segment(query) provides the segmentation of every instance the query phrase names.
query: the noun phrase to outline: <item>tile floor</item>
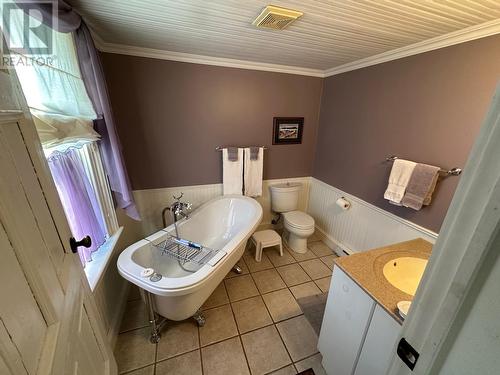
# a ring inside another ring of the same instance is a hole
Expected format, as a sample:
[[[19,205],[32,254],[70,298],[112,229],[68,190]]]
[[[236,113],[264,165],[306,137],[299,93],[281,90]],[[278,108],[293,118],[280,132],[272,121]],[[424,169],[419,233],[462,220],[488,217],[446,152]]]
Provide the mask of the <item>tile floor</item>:
[[[294,253],[284,247],[284,256],[280,257],[277,248],[268,248],[264,250],[261,262],[255,262],[253,245],[249,244],[239,264],[243,271],[241,275],[230,272],[205,303],[202,308],[206,318],[206,326],[198,328],[194,321],[170,322],[164,330],[160,342],[156,345],[150,343],[146,311],[136,287],[131,290],[115,351],[120,374],[139,375],[159,375],[174,374],[178,375],[271,374],[294,374],[312,367],[317,375],[325,374],[321,364],[321,356],[317,350],[317,335],[302,313],[296,299],[328,291],[335,254],[314,235],[310,238],[308,253],[304,254]]]

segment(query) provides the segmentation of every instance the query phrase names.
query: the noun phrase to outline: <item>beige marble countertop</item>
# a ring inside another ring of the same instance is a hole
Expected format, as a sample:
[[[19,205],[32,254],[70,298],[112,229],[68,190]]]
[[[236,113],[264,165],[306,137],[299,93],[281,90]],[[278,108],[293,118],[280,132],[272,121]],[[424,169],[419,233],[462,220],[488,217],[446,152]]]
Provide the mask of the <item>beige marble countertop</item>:
[[[335,265],[341,269],[359,285],[363,289],[382,307],[397,321],[402,324],[402,320],[397,311],[397,302],[404,300],[411,301],[413,297],[391,285],[385,278],[382,271],[385,264],[389,261],[396,258],[408,256],[416,257],[426,259],[430,257],[433,245],[424,239],[419,238],[414,240],[399,243],[335,259]]]

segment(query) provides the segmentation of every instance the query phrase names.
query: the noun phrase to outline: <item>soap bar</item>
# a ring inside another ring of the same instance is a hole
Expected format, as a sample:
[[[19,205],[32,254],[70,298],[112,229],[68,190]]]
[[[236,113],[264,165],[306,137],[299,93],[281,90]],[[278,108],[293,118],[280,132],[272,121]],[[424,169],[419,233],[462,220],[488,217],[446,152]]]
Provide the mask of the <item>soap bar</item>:
[[[146,278],[147,278],[154,274],[154,269],[152,268],[146,268],[141,271],[141,277]]]

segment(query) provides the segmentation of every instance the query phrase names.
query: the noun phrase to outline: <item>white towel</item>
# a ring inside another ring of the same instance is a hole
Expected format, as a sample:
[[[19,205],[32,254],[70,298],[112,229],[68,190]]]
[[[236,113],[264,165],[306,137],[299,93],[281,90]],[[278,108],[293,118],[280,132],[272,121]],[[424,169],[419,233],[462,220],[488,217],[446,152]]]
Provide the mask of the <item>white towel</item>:
[[[252,197],[257,197],[262,195],[263,164],[263,157],[264,151],[262,147],[258,148],[258,152],[256,160],[251,160],[251,152],[250,148],[244,148],[244,158],[245,162],[244,167],[244,181],[245,193],[244,195]]]
[[[402,159],[396,159],[394,162],[389,179],[388,186],[384,194],[384,198],[396,204],[400,205],[402,199],[405,193],[407,186],[416,164],[415,162],[410,161]]]
[[[228,149],[222,149],[223,171],[223,195],[233,194],[242,195],[243,189],[243,166],[244,162],[243,157],[243,149],[238,147],[238,161],[229,161],[228,156]]]

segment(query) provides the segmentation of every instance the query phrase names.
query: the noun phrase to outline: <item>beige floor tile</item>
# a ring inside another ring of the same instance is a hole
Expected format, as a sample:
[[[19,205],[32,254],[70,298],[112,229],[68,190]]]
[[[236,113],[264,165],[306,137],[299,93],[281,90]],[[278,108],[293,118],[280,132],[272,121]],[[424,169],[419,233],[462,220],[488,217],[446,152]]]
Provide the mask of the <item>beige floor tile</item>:
[[[332,274],[332,270],[327,267],[320,259],[313,259],[305,261],[299,263],[308,275],[314,280],[329,276]]]
[[[141,298],[139,287],[134,284],[130,283],[128,296],[127,301],[131,301],[136,300]]]
[[[239,258],[241,259],[235,264],[237,265],[241,268],[242,272],[239,274],[232,270],[228,272],[228,273],[225,277],[225,279],[227,279],[239,276],[244,275],[249,273],[249,270],[243,258]]]
[[[149,322],[147,310],[145,303],[140,299],[136,299],[127,302],[126,307],[125,313],[124,313],[120,328],[120,332],[123,332],[135,329],[144,327],[149,326]]]
[[[312,368],[315,374],[316,375],[327,375],[321,363],[322,359],[322,357],[320,353],[317,354],[311,357],[305,359],[299,362],[295,363],[298,372],[301,372],[307,369],[308,369]]]
[[[202,356],[203,370],[203,375],[248,375],[250,374],[239,336],[213,345],[205,347],[201,349]]]
[[[324,242],[320,241],[316,241],[308,244],[308,248],[313,252],[319,257],[327,256],[333,254],[333,250],[328,247]]]
[[[156,365],[156,375],[202,375],[202,370],[200,350],[196,350],[164,361],[158,362]]]
[[[123,372],[137,369],[154,363],[155,357],[156,345],[150,343],[149,338],[150,330],[148,327],[123,333],[118,335],[118,337],[115,349],[115,356],[117,363],[119,372]]]
[[[307,249],[308,250],[304,253],[298,253],[294,251],[286,244],[285,243],[285,247],[295,259],[298,262],[305,260],[317,258],[316,255],[311,250]]]
[[[328,292],[330,287],[331,277],[331,276],[320,279],[314,281],[317,285],[322,291],[324,293]]]
[[[308,239],[309,244],[311,242],[319,241],[321,240],[317,232],[313,233]]]
[[[251,239],[249,239],[246,244],[246,245],[245,249],[244,254],[254,254],[255,256],[255,245]]]
[[[302,298],[314,295],[321,294],[322,292],[313,281],[306,283],[291,287],[290,286],[290,290],[295,298],[296,299]]]
[[[310,278],[298,263],[288,265],[277,268],[278,272],[287,285],[288,286],[292,286],[306,282],[311,280]]]
[[[200,340],[202,346],[205,346],[238,335],[238,333],[236,325],[230,305],[225,305],[223,306],[203,311],[206,319],[205,325],[199,328]]]
[[[274,372],[273,372],[268,375],[295,375],[298,373],[293,365],[290,365]]]
[[[276,246],[272,246],[263,248],[263,254],[264,254],[269,257],[275,255],[280,256],[279,246],[277,244]],[[255,247],[254,250],[255,252]],[[255,256],[255,253],[254,254]]]
[[[295,299],[288,289],[283,289],[269,293],[262,296],[274,322],[276,322],[296,316],[302,314],[300,307],[297,303]]]
[[[252,374],[253,375],[258,375],[267,373],[278,369],[291,363],[290,357],[288,355],[281,339],[274,325],[242,335],[241,338]]]
[[[240,333],[244,333],[273,323],[261,296],[258,296],[236,302],[232,306],[234,314]]]
[[[310,250],[309,249],[305,252],[307,253],[299,253],[292,251],[294,250],[289,250],[291,255],[295,258],[298,262],[311,259],[317,258],[316,254],[315,254]]]
[[[180,322],[168,322],[166,326],[161,333],[161,339],[158,344],[157,359],[158,361],[170,358],[193,350],[199,348],[198,328],[193,319]]]
[[[274,266],[277,267],[293,263],[297,262],[296,261],[287,249],[284,246],[283,251],[283,256],[280,255],[279,252],[274,251],[268,252],[266,254]]]
[[[125,373],[127,374],[125,375],[154,375],[155,367],[154,365],[151,365],[140,369]]]
[[[318,338],[314,330],[305,317],[302,315],[291,319],[287,320],[276,325],[279,332],[285,344],[288,351],[294,362],[298,361],[318,352],[317,348]]]
[[[333,270],[334,264],[334,260],[339,257],[336,255],[328,255],[330,256],[321,257],[320,260],[331,270]]]
[[[255,254],[250,254],[246,253],[243,257],[251,273],[252,272],[256,272],[272,268],[274,267],[265,253],[262,254],[261,261],[259,262],[258,263],[255,259]]]
[[[224,283],[222,281],[210,296],[205,302],[202,307],[203,310],[215,307],[221,306],[225,304],[229,303],[229,298],[226,291]]]
[[[261,271],[251,274],[257,287],[261,294],[267,293],[276,290],[286,288],[286,285],[276,270],[275,268],[267,270]]]
[[[249,275],[243,275],[243,276],[227,279],[225,281],[226,288],[229,298],[232,302],[255,296],[259,294],[258,290],[251,276]]]

